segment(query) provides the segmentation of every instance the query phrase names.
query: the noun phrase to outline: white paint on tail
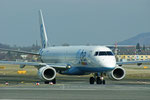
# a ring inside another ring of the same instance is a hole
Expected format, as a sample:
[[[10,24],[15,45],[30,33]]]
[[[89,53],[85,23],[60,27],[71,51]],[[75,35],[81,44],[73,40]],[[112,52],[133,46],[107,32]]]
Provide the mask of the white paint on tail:
[[[40,26],[40,34],[41,40],[42,48],[44,48],[48,47],[48,40],[46,31],[44,23],[43,14],[42,16],[42,11],[40,9],[39,14],[39,16],[40,20],[39,18]]]

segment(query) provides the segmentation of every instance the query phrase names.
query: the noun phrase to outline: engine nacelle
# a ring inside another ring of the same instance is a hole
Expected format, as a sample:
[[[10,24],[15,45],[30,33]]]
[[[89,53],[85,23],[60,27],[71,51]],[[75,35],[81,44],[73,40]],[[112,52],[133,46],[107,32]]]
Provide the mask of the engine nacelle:
[[[117,66],[115,69],[108,73],[107,73],[109,78],[115,80],[122,80],[124,78],[126,74],[125,70],[121,67]]]
[[[45,81],[49,81],[53,80],[56,76],[56,70],[53,68],[49,66],[43,66],[45,67],[41,67],[38,71],[38,75],[40,79]]]

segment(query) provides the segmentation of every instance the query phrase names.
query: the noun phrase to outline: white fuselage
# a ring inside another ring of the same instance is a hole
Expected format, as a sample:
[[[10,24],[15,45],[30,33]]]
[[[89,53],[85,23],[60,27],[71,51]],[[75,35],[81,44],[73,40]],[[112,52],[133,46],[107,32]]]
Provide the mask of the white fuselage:
[[[41,50],[40,52],[42,61],[45,63],[60,64],[64,64],[69,65],[73,67],[77,67],[82,69],[80,70],[84,71],[93,72],[110,71],[114,69],[116,65],[116,61],[115,57],[112,53],[112,51],[108,48],[104,46],[58,46],[56,47],[49,47]]]

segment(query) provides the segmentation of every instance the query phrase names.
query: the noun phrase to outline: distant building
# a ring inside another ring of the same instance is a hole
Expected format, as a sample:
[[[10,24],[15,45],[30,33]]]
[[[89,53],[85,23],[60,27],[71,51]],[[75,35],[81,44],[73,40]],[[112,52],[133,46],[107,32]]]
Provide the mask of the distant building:
[[[116,55],[117,62],[118,61],[130,61],[143,60],[150,60],[150,55]]]
[[[27,59],[28,55],[20,55],[22,59]]]

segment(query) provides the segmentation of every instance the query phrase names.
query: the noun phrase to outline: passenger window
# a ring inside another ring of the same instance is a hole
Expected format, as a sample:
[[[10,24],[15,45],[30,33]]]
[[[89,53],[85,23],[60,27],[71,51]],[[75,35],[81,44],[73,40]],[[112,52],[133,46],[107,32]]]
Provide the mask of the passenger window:
[[[98,56],[98,52],[99,51],[95,52],[94,56]]]

